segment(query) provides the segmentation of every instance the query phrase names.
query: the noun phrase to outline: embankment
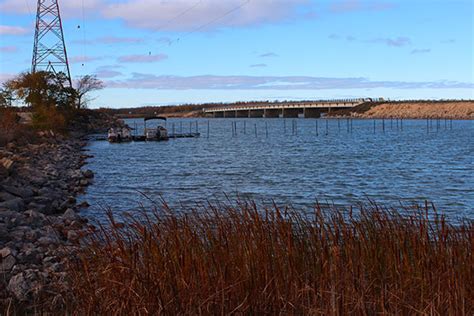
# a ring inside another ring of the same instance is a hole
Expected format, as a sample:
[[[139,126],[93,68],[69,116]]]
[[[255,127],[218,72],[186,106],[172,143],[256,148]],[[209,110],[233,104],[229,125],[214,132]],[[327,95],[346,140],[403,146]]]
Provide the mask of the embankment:
[[[88,157],[83,151],[84,142],[73,138],[68,138],[49,132],[41,132],[34,143],[22,144],[11,142],[4,147],[0,147],[0,315],[8,305],[13,307],[16,313],[22,313],[18,306],[27,308],[34,306],[41,309],[42,301],[46,298],[51,302],[57,297],[57,303],[61,302],[61,297],[67,289],[64,282],[66,253],[73,252],[87,222],[77,214],[82,205],[76,205],[76,195],[84,191],[85,187],[90,184],[94,175],[91,171],[81,169]]]
[[[357,118],[374,118],[424,119],[474,119],[474,101],[399,101],[397,102],[386,102],[369,104],[363,104],[352,109],[332,112],[329,116],[336,117],[345,116],[349,116]]]

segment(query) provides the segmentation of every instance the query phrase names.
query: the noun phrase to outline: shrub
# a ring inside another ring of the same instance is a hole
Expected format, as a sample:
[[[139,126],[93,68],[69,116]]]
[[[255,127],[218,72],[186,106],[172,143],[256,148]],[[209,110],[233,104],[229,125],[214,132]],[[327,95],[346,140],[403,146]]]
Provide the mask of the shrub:
[[[41,130],[51,130],[59,132],[64,132],[67,126],[65,116],[54,106],[36,106],[34,110],[35,110],[32,117],[32,124],[34,129]]]
[[[11,108],[0,108],[0,145],[4,145],[14,139],[19,126],[18,122],[18,118],[15,111]]]

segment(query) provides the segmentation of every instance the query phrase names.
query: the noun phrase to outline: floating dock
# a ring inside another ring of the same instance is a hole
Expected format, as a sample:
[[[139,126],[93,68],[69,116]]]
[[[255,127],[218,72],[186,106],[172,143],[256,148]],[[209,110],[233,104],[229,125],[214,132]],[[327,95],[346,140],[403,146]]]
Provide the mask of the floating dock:
[[[172,134],[169,134],[168,137],[169,139],[186,138],[195,138],[200,137],[200,133],[176,133]],[[132,141],[140,142],[151,141],[151,142],[158,141],[162,141],[164,140],[156,139],[148,139],[148,141],[144,135],[132,135],[131,140]],[[106,135],[90,135],[86,138],[91,141],[108,141],[108,139]],[[124,141],[122,142],[126,142],[128,141]]]

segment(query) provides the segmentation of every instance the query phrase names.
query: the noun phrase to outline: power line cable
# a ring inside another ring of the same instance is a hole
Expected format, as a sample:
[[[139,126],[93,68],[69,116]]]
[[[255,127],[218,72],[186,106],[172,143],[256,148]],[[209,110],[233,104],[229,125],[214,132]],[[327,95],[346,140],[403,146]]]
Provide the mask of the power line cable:
[[[29,13],[31,17],[32,15],[33,17],[33,15],[30,5],[29,6],[28,0],[25,0],[26,5]]]
[[[247,0],[247,1],[232,9],[226,12],[222,15],[209,22],[204,24],[197,28],[183,35],[183,37],[186,37],[207,27],[208,26],[213,24],[223,18],[227,16],[240,9],[246,5],[251,1],[249,0]]]
[[[82,0],[82,24],[83,42],[83,61],[82,66],[84,67],[85,65],[87,53],[86,55],[86,40],[85,23],[85,13],[84,4],[84,0]]]
[[[199,0],[199,1],[190,7],[180,13],[174,17],[170,19],[153,31],[157,31],[161,30],[172,23],[174,21],[190,12],[202,3],[202,0]]]
[[[227,11],[223,14],[212,20],[186,33],[182,36],[177,38],[177,39],[169,41],[167,44],[168,46],[172,44],[172,43],[176,43],[180,41],[181,38],[184,38],[205,28],[211,25],[229,15],[240,9],[248,4],[252,0],[247,0],[239,5]],[[167,45],[163,44],[159,46],[158,47],[166,46]]]

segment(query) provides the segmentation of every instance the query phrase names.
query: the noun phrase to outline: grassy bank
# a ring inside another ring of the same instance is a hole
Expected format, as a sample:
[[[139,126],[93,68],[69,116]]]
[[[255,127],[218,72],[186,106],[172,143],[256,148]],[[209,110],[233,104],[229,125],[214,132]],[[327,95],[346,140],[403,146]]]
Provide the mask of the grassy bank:
[[[394,119],[474,119],[474,101],[428,101],[421,100],[417,101],[398,101],[382,102],[368,103],[357,106],[352,109],[332,111],[329,116],[348,116],[360,118],[371,118],[375,119],[379,118]]]
[[[474,257],[474,225],[453,226],[427,206],[415,211],[400,210],[410,215],[401,215],[395,210],[382,209],[374,205],[356,211],[324,210],[317,206],[308,218],[290,209],[260,209],[250,202],[233,205],[224,204],[199,207],[185,214],[175,212],[165,205],[151,214],[137,218],[136,214],[119,223],[110,215],[110,226],[99,228],[92,232],[83,249],[71,264],[68,277],[72,287],[67,302],[70,309],[80,314],[223,314],[238,312],[256,314],[322,314],[326,315],[369,314],[471,315],[474,311]]]

